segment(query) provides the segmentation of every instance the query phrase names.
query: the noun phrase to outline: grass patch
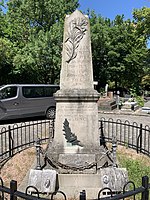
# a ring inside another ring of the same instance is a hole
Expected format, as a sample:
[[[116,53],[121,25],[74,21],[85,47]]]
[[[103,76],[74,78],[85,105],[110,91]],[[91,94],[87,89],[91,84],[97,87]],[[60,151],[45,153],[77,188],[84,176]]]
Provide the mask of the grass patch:
[[[142,177],[147,175],[148,176],[150,177],[150,166],[146,166],[145,163],[140,160],[135,160],[129,157],[129,158],[123,155],[119,154],[118,155],[118,159],[121,167],[126,168],[128,172],[129,180],[130,180],[134,182],[136,187],[142,186],[141,185],[141,181]]]
[[[117,155],[119,166],[119,167],[126,168],[128,172],[129,181],[133,181],[135,185],[136,188],[140,187],[142,184],[142,177],[144,176],[148,176],[149,178],[149,183],[150,181],[150,158],[142,154],[137,154],[136,151],[135,151],[131,149],[127,149],[124,147],[119,147],[118,150]],[[141,194],[139,194],[135,196],[136,200],[141,200]],[[130,190],[133,190],[133,185],[130,185]],[[129,198],[132,199],[133,199],[133,197]]]

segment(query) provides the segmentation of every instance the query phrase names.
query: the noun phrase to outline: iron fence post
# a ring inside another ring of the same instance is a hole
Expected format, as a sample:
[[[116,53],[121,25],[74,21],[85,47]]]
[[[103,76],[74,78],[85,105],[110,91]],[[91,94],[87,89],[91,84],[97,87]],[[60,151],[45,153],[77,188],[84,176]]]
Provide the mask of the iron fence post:
[[[142,151],[142,124],[140,124],[139,136],[137,138],[137,153],[139,153],[139,148],[140,150],[140,154]]]
[[[102,145],[107,149],[105,138],[104,133],[103,127],[104,129],[103,125],[103,121],[101,119],[100,124],[100,147]]]
[[[113,167],[117,167],[117,159],[116,155],[117,145],[117,139],[114,135],[112,138],[112,149],[113,163]]]
[[[140,124],[140,154],[142,151],[142,124]]]
[[[142,185],[144,188],[145,189],[143,193],[142,191],[142,199],[140,200],[149,200],[149,191],[148,187],[149,183],[149,179],[148,176],[144,176],[143,178],[142,176]]]
[[[42,166],[41,168],[40,158],[41,148],[41,143],[40,138],[37,138],[35,146],[36,146],[36,151],[37,163],[36,168],[37,170],[41,170]]]
[[[17,200],[17,197],[14,195],[17,190],[17,181],[13,180],[11,180],[10,183],[10,200]]]
[[[8,135],[9,139],[8,137],[9,141],[9,157],[13,156],[12,155],[12,148],[11,137],[12,139],[11,134],[11,128],[9,124],[8,129]]]
[[[79,199],[82,200],[86,200],[86,191],[84,190],[83,189],[81,193],[80,191],[80,195]]]

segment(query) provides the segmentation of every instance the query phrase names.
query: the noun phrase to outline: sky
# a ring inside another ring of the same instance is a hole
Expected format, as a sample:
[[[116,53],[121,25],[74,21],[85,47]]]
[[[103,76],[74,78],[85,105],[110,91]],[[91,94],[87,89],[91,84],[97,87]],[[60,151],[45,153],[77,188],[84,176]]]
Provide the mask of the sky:
[[[90,8],[90,10],[95,10],[96,14],[100,14],[102,17],[111,19],[112,21],[117,16],[115,15],[120,15],[124,14],[124,19],[132,19],[132,13],[133,9],[139,9],[145,6],[150,8],[150,0],[79,0],[79,4],[80,4],[79,10],[80,10],[86,13],[87,9]]]

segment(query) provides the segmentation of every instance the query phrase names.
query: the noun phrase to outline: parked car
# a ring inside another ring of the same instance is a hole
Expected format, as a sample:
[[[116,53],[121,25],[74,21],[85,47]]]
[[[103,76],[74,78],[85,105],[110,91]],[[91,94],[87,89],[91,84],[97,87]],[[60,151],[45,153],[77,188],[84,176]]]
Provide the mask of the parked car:
[[[29,117],[41,116],[45,116],[48,118],[54,118],[55,116],[56,104],[53,94],[58,90],[59,90],[59,86],[58,85],[38,84],[11,84],[7,85],[4,85],[0,87],[0,120],[15,119]]]

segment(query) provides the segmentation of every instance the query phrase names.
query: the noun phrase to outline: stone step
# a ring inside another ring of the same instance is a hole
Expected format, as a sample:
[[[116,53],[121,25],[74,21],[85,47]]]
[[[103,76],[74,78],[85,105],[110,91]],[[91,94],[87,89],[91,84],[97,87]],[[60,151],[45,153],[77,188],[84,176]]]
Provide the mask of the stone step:
[[[79,198],[79,195],[82,190],[85,190],[86,192],[87,199],[96,199],[98,195],[99,190],[102,188],[101,181],[101,179],[100,174],[60,174],[58,175],[59,185],[59,190],[65,193],[67,197],[76,199]]]

